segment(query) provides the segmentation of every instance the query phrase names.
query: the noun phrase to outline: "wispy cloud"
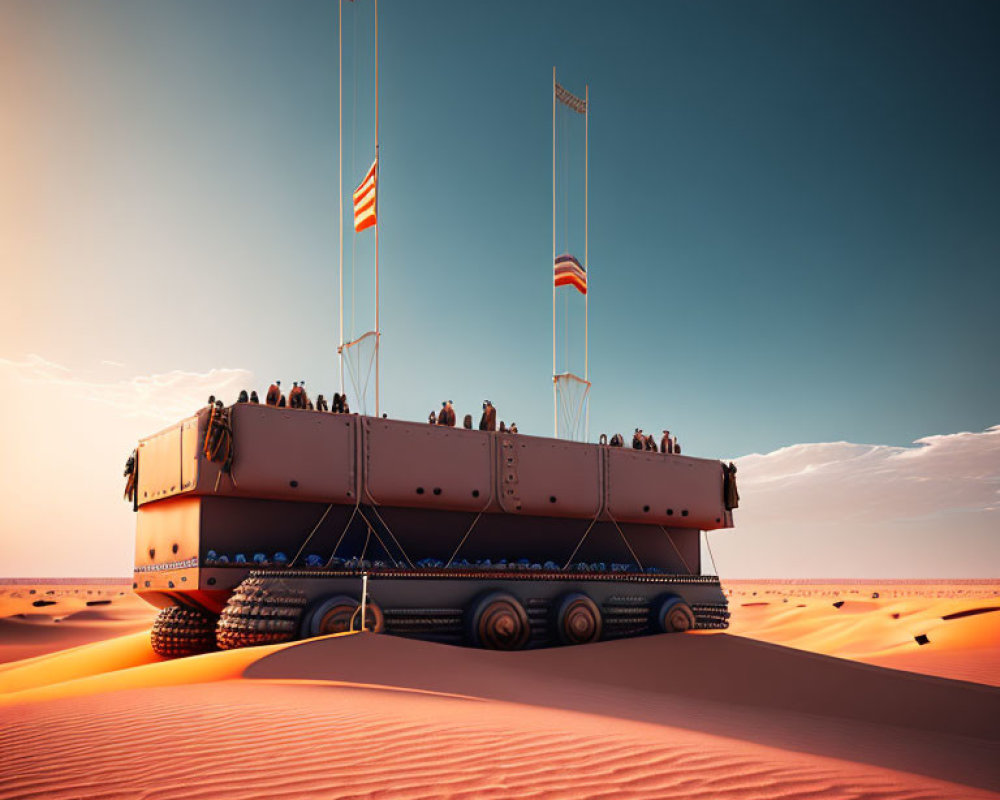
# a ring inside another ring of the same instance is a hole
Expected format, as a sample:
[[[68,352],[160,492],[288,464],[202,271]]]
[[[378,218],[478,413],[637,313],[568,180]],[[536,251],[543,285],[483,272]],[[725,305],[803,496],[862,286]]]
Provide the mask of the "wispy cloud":
[[[736,531],[712,537],[722,570],[734,575],[775,576],[982,576],[997,572],[1000,559],[1000,425],[981,431],[929,436],[916,440],[910,447],[842,442],[798,444],[764,454],[752,454],[737,460],[742,505],[736,513]]]
[[[743,483],[752,509],[774,497],[807,499],[813,511],[824,509],[831,514],[835,509],[839,519],[857,518],[873,521],[905,519],[954,511],[995,509],[1000,489],[1000,425],[981,432],[969,432],[923,437],[908,447],[860,444],[844,442],[794,445],[765,455],[755,454],[739,459]],[[770,512],[787,516],[776,507]]]
[[[65,366],[47,360],[31,353],[20,360],[0,359],[0,371],[25,383],[38,385],[48,392],[57,392],[77,403],[83,400],[89,400],[115,408],[126,417],[145,417],[167,422],[172,422],[189,415],[205,404],[207,397],[213,394],[230,401],[234,400],[242,388],[251,386],[253,376],[248,370],[223,368],[213,369],[203,373],[175,370],[165,373],[136,376],[126,380],[112,381],[94,381],[79,375]]]
[[[243,369],[215,369],[204,372],[177,370],[113,381],[95,379],[90,371],[75,370],[33,354],[21,358],[0,360],[0,450],[8,455],[0,461],[0,572],[13,575],[128,575],[132,565],[135,520],[129,505],[121,501],[123,462],[139,438],[189,416],[204,405],[210,393],[229,402],[235,400],[241,388],[253,386],[252,373]]]

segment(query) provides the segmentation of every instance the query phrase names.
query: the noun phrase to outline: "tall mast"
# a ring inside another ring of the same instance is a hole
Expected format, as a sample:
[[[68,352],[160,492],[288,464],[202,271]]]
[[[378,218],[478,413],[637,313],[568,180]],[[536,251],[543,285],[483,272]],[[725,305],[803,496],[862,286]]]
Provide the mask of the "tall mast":
[[[558,439],[558,395],[556,381],[556,289],[552,273],[555,264],[556,250],[556,68],[554,65],[553,72],[552,126],[552,256],[549,271],[549,278],[552,285],[552,364],[553,386],[554,416],[554,436]]]
[[[375,416],[380,418],[380,347],[381,341],[379,293],[379,225],[377,221],[375,226],[375,332],[376,336],[375,347]],[[374,24],[375,42],[374,46],[375,62],[375,136],[376,170],[375,178],[376,186],[375,205],[376,221],[379,218],[379,197],[381,190],[379,175],[381,166],[379,148],[379,80],[378,57],[378,11],[377,6],[378,0],[374,0]]]
[[[558,83],[556,70],[553,66],[552,158],[552,235],[553,291],[552,310],[554,434],[558,439],[560,432],[559,412],[562,407],[565,428],[570,438],[580,438],[582,422],[584,440],[589,439],[589,282],[588,278],[589,256],[589,85],[586,85],[583,99],[574,95]],[[573,254],[574,245],[570,238],[568,194],[569,190],[568,175],[570,164],[568,149],[563,154],[564,165],[557,171],[557,106],[561,102],[569,111],[584,116],[584,248],[582,264]],[[584,295],[584,362],[582,376],[576,373],[570,360],[570,330],[569,295],[566,296],[564,365],[558,373],[557,340],[557,286],[573,286]],[[557,174],[567,181],[565,236],[557,263]]]
[[[585,87],[585,225],[585,236],[584,269],[587,281],[587,292],[585,296],[585,359],[584,380],[589,382],[589,303],[590,289],[589,256],[589,108],[589,83]],[[589,441],[589,397],[586,402],[585,415],[585,441]]]
[[[338,348],[340,393],[344,394],[344,372],[343,355],[341,347],[344,342],[343,297],[343,255],[344,251],[343,208],[343,180],[342,176],[343,148],[343,123],[342,99],[343,95],[342,76],[342,4],[343,0],[338,0],[338,178],[339,262],[339,331]]]
[[[340,358],[340,390],[345,395],[345,367],[348,372],[359,404],[365,414],[369,413],[367,402],[369,382],[373,365],[375,370],[375,415],[380,416],[380,335],[379,227],[377,221],[379,211],[378,188],[380,168],[379,151],[379,117],[378,20],[377,0],[373,0],[374,78],[374,124],[375,160],[359,187],[352,195],[354,214],[353,230],[355,234],[374,226],[374,293],[375,313],[374,328],[349,342],[344,341],[344,287],[343,146],[343,0],[338,0],[338,206],[340,214],[339,229],[339,289],[340,343],[338,347]],[[355,16],[354,59],[354,79],[355,83],[353,113],[356,126],[358,115],[358,62],[357,11]],[[354,302],[357,289],[355,274],[357,255],[352,239],[351,288],[351,335],[354,335]],[[374,353],[368,356],[369,337],[374,337]],[[352,153],[356,156],[357,147],[355,142],[352,146]],[[362,358],[366,362],[362,376]]]

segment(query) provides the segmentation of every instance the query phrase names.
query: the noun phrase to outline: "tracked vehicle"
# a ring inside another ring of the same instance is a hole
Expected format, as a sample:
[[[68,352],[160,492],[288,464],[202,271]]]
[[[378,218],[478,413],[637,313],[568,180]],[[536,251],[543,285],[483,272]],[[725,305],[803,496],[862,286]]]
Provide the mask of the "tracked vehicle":
[[[359,628],[363,583],[365,628],[391,634],[498,649],[581,643],[651,633],[727,627],[728,607],[716,576],[702,574],[700,531],[731,527],[735,476],[718,461],[524,435],[460,429],[372,417],[238,403],[230,408],[204,411],[139,442],[130,474],[137,520],[134,590],[161,611],[153,627],[153,648],[167,656],[285,641]]]

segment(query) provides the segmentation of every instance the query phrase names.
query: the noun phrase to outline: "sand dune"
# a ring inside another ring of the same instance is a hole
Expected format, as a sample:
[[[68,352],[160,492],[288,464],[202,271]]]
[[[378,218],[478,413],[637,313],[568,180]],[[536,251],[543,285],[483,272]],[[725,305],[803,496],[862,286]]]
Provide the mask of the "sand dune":
[[[660,636],[597,644],[579,648],[557,648],[521,653],[499,653],[373,636],[307,642],[275,652],[248,666],[247,678],[332,680],[445,692],[672,726],[791,749],[839,757],[954,780],[1000,787],[994,761],[1000,739],[1000,692],[992,688],[893,671],[720,634],[700,636]]]
[[[1000,582],[892,582],[852,583],[729,581],[725,582],[732,610],[730,633],[811,651],[899,669],[1000,686]]]
[[[89,580],[74,581],[69,579],[33,581],[26,579],[4,581],[0,578],[0,618],[20,613],[33,613],[44,607],[56,615],[62,615],[83,609],[90,605],[113,605],[118,608],[148,610],[148,605],[132,593],[130,582],[123,579],[112,582]]]
[[[489,652],[374,635],[340,637],[163,661],[152,652],[146,631],[153,612],[126,600],[52,611],[73,598],[56,596],[56,606],[36,607],[0,622],[0,653],[16,635],[26,648],[75,642],[71,633],[137,623],[144,630],[0,666],[0,798],[148,796],[178,798],[300,797],[801,798],[985,798],[1000,792],[1000,689],[881,668],[859,661],[908,660],[919,670],[964,676],[990,671],[1000,645],[1000,614],[987,610],[996,587],[938,596],[936,589],[731,585],[735,635],[710,633],[666,636],[517,653]],[[818,651],[778,646],[777,640]]]
[[[0,620],[0,663],[8,663],[89,643],[113,638],[150,629],[150,620],[148,616],[136,617],[119,617],[101,612],[92,612],[88,610],[60,618],[45,617],[38,615],[15,616]]]
[[[985,790],[826,756],[800,753],[676,726],[681,716],[655,724],[520,703],[336,685],[305,685],[271,679],[150,688],[31,703],[0,709],[0,745],[6,757],[0,780],[0,798],[130,796],[185,798],[356,797],[429,798],[433,797],[664,798],[981,798],[992,796]],[[370,636],[308,644],[294,659],[319,656],[318,644],[342,661],[363,670],[362,648],[387,648],[405,659],[413,654],[397,645],[430,647],[439,674],[443,655],[454,655],[454,648]],[[237,654],[223,652],[206,658],[224,661]]]
[[[0,585],[0,665],[89,643],[114,638],[149,628],[156,611],[125,587],[88,584],[48,584]]]

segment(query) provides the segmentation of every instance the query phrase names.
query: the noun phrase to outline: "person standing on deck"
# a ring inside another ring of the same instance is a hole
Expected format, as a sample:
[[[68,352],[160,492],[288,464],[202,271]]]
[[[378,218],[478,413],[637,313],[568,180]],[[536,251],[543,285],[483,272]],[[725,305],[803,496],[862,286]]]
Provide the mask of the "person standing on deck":
[[[486,400],[483,404],[483,413],[480,420],[479,429],[485,431],[496,431],[496,410],[490,401]]]

